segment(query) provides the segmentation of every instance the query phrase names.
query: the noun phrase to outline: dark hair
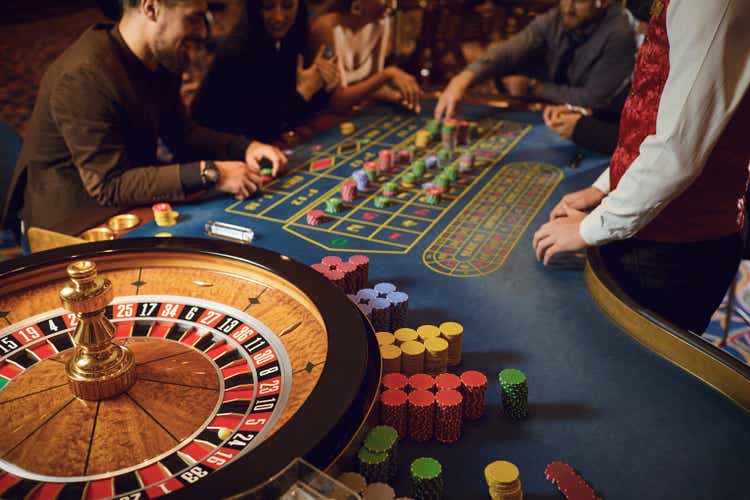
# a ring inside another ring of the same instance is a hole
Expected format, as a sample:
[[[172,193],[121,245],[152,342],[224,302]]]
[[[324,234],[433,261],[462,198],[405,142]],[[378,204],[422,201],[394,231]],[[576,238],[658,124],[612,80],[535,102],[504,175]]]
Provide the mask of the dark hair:
[[[262,16],[262,0],[245,0],[243,4],[239,19],[226,42],[229,46],[238,42],[244,47],[251,47],[254,51],[258,50],[262,51],[273,50],[275,42],[265,29]],[[307,6],[305,0],[298,0],[298,12],[292,26],[283,40],[283,46],[295,53],[302,53],[305,57],[309,43],[309,23]]]

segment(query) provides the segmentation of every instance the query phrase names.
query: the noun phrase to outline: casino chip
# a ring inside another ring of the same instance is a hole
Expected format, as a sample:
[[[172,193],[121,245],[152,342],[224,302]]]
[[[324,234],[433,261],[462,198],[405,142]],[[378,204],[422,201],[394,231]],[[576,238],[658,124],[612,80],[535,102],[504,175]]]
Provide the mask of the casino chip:
[[[399,437],[403,439],[407,436],[408,410],[407,395],[405,391],[396,389],[390,389],[382,392],[380,397],[381,405],[381,422],[385,425],[390,426],[397,430]]]
[[[353,472],[347,472],[340,475],[337,480],[349,488],[356,493],[361,495],[364,491],[367,486],[366,479],[360,474]]]
[[[385,390],[393,389],[391,390],[401,390],[406,391],[408,384],[408,377],[401,373],[390,373],[383,376],[381,382],[382,385]]]
[[[518,468],[510,462],[506,461],[496,461],[487,465],[484,470],[485,478],[487,482],[491,499],[508,500],[522,500],[523,497],[522,486],[519,478],[520,474]]]
[[[395,492],[392,487],[387,484],[378,482],[379,483],[372,483],[366,487],[362,495],[363,500],[395,500]]]
[[[394,331],[395,343],[399,346],[406,342],[410,341],[414,341],[418,339],[418,334],[416,330],[409,328],[401,328]]]
[[[499,379],[501,387],[502,402],[504,411],[512,420],[520,420],[528,417],[528,385],[526,377],[522,371],[515,369],[504,369],[499,374]]]
[[[400,347],[393,345],[381,345],[380,349],[382,360],[383,373],[402,372],[401,366],[402,350]],[[379,301],[383,299],[375,299]]]
[[[411,464],[410,471],[412,494],[416,500],[432,500],[442,498],[444,488],[444,484],[441,464],[433,458],[427,457],[422,457],[414,460]]]
[[[408,396],[408,429],[409,437],[418,442],[423,442],[431,440],[434,434],[435,406],[435,396],[432,392],[423,390],[412,390]]]
[[[460,377],[463,388],[464,401],[463,404],[463,418],[467,420],[475,420],[479,418],[483,415],[485,406],[485,398],[488,381],[487,377],[482,372],[470,370],[462,373]]]
[[[410,376],[423,372],[424,368],[424,358],[425,348],[423,343],[415,341],[405,341],[400,346],[402,353],[402,371],[405,375]]]
[[[439,390],[436,394],[437,408],[435,430],[435,437],[438,442],[446,444],[457,442],[460,437],[462,424],[462,412],[463,396],[456,390]]]
[[[382,453],[386,455],[386,461],[384,465],[384,470],[379,472],[385,472],[381,478],[374,481],[370,479],[365,475],[369,482],[390,482],[395,476],[397,472],[398,462],[398,441],[399,435],[396,429],[387,425],[379,425],[372,428],[368,433],[364,442],[364,448],[373,453]]]
[[[431,392],[435,390],[435,379],[431,375],[424,373],[417,373],[409,377],[408,386],[412,391],[431,391]]]
[[[355,132],[356,128],[353,122],[343,122],[340,126],[340,130],[343,135],[350,135]]]
[[[448,359],[448,366],[454,366],[461,364],[462,354],[463,327],[460,323],[454,322],[443,322],[439,327],[441,335],[449,342]]]
[[[330,214],[334,214],[338,213],[342,210],[343,204],[342,199],[334,197],[325,201],[326,209],[325,207],[325,212]]]
[[[383,331],[375,333],[378,345],[390,345],[395,343],[395,338],[393,334],[389,332],[381,332]]]
[[[560,461],[556,461],[547,465],[545,469],[545,475],[546,479],[554,484],[567,499],[572,500],[602,500],[596,494],[594,490],[569,464]]]

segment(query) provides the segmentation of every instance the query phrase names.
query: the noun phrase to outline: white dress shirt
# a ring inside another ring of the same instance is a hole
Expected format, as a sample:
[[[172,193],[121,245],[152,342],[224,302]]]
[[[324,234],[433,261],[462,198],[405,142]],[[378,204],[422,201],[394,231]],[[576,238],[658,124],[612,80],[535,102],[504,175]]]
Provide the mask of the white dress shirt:
[[[649,223],[672,200],[684,192],[701,173],[708,158],[735,110],[750,86],[750,0],[671,0],[666,15],[666,26],[670,46],[669,55],[670,71],[659,103],[655,134],[647,136],[641,144],[638,155],[620,180],[616,189],[610,192],[608,168],[592,185],[607,194],[599,206],[584,218],[580,226],[580,236],[590,245],[598,245],[632,236]],[[748,148],[750,148],[750,131],[748,131]]]

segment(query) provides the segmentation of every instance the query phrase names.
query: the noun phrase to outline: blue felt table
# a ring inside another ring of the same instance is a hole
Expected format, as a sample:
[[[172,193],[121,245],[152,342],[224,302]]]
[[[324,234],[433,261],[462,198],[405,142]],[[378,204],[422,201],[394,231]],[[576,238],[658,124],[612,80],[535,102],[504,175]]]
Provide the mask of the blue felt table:
[[[519,466],[526,499],[561,498],[553,486],[544,479],[544,466],[555,459],[570,462],[606,499],[749,499],[746,472],[750,459],[750,416],[706,385],[634,342],[601,313],[585,289],[582,270],[567,260],[547,268],[536,262],[531,245],[532,236],[562,195],[590,184],[607,164],[607,158],[585,151],[581,165],[574,170],[565,166],[578,150],[545,129],[538,114],[465,106],[460,113],[471,121],[484,119],[490,134],[498,119],[520,124],[506,139],[488,165],[438,211],[411,223],[407,211],[367,224],[358,222],[369,207],[349,207],[351,219],[339,223],[336,230],[309,229],[304,221],[307,210],[322,207],[322,201],[371,153],[386,147],[397,147],[426,122],[429,111],[421,118],[399,114],[388,108],[369,108],[356,117],[357,134],[345,138],[334,128],[294,148],[288,175],[276,183],[277,193],[239,203],[229,196],[178,207],[180,222],[172,228],[159,228],[152,222],[129,233],[127,237],[148,236],[166,230],[177,236],[204,236],[203,227],[211,219],[253,228],[256,245],[272,249],[310,265],[326,255],[368,254],[371,260],[370,282],[390,281],[409,294],[409,326],[455,320],[464,324],[463,361],[458,370],[482,370],[490,379],[486,413],[480,421],[465,423],[461,440],[453,445],[402,443],[397,494],[408,495],[408,462],[419,456],[435,456],[444,466],[447,498],[487,498],[483,467],[495,459],[509,460]],[[518,163],[551,165],[551,196],[523,209],[517,224],[510,218],[495,227],[509,235],[498,251],[509,252],[500,266],[487,254],[474,278],[437,272],[426,265],[426,251],[445,235],[451,221],[463,221],[458,215],[504,167]],[[497,373],[508,366],[522,369],[529,379],[530,418],[513,424],[501,414]],[[341,142],[358,143],[359,150],[338,154]],[[332,159],[331,167],[312,170],[313,161]],[[413,231],[395,240],[388,238],[400,229]],[[408,209],[421,207],[419,199],[410,199]],[[295,176],[302,177],[284,188],[280,184]],[[555,187],[552,179],[558,170],[562,180]],[[349,225],[365,227],[347,234]],[[323,150],[311,150],[318,143]]]

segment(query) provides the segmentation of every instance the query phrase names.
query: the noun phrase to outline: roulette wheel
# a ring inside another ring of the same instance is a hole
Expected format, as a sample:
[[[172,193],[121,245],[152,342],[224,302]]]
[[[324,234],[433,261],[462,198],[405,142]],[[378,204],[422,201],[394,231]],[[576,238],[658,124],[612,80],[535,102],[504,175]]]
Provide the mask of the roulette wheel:
[[[371,326],[341,292],[317,272],[278,253],[228,242],[185,238],[129,239],[66,247],[11,261],[0,266],[0,430],[0,498],[95,498],[220,497],[257,492],[297,456],[324,470],[339,459],[356,439],[371,410],[380,378],[380,358]]]

